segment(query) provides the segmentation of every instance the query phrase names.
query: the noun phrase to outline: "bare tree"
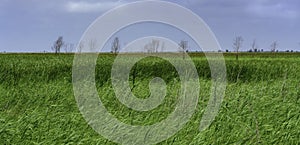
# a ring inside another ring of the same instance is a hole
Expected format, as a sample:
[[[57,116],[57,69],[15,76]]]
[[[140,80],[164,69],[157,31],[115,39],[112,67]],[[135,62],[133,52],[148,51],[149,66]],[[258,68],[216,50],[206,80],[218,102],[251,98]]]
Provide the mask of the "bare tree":
[[[90,40],[89,43],[89,48],[90,52],[94,52],[96,48],[96,41],[94,40]]]
[[[238,60],[239,51],[242,46],[243,38],[240,36],[239,36],[235,38],[233,44],[234,49],[236,52],[236,60]]]
[[[83,51],[84,47],[84,42],[82,41],[78,44],[78,48],[77,52],[80,53]]]
[[[180,52],[184,53],[183,54],[183,58],[185,58],[185,52],[187,52],[188,46],[188,41],[181,40],[181,41],[179,44],[180,49],[179,47]]]
[[[159,49],[160,43],[160,41],[158,40],[153,39],[152,41],[144,46],[145,51],[149,53],[155,53],[153,52],[157,53]],[[164,42],[161,46],[161,50],[165,49],[164,48]]]
[[[165,44],[166,43],[162,42],[161,47],[161,52],[164,52],[165,50]]]
[[[276,52],[278,46],[278,42],[276,41],[272,42],[273,43],[269,46],[271,47],[271,52],[274,52],[272,53]]]
[[[112,52],[116,54],[119,50],[120,48],[120,44],[118,36],[117,38],[116,36],[112,44],[111,51]]]
[[[154,40],[153,38],[152,42],[152,46],[154,50],[155,53],[157,53],[160,45],[160,41],[158,40]]]
[[[152,50],[151,43],[147,44],[144,46],[144,48],[145,52],[150,53],[152,53]]]
[[[251,47],[251,48],[253,52],[257,52],[258,51],[258,47],[255,39],[254,39],[252,44]]]
[[[65,53],[69,53],[73,51],[74,49],[74,44],[72,43],[68,43],[64,45],[64,47]]]
[[[181,40],[180,44],[179,42],[179,47],[181,48],[183,52],[186,52],[188,47],[188,41]]]
[[[59,53],[60,53],[61,48],[64,44],[63,38],[61,35],[54,43],[52,47],[52,50],[54,50],[56,54]]]

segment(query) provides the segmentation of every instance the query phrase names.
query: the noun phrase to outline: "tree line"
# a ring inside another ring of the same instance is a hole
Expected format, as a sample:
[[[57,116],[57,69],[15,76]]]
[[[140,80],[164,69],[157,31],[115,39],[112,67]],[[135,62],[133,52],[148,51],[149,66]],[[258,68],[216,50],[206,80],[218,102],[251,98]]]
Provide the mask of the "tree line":
[[[244,40],[242,36],[239,36],[235,37],[235,38],[233,42],[233,48],[235,52],[237,61],[238,59],[239,53],[242,46]],[[264,52],[264,49],[259,49],[259,48],[257,44],[256,39],[254,39],[251,45],[251,48],[246,52],[252,52],[256,53],[260,52]],[[273,53],[279,52],[278,48],[279,46],[279,45],[278,41],[274,41],[270,44],[269,49],[270,47],[270,52]],[[292,50],[286,50],[286,52],[295,52]],[[227,50],[226,48],[226,52],[229,52],[228,48]],[[299,44],[300,46],[300,43]]]
[[[51,50],[53,50],[55,54],[61,53],[62,51],[61,52],[62,48],[66,53],[70,53],[73,52],[76,46],[72,43],[65,43],[62,36],[59,36],[57,40],[53,43],[53,46],[51,46]],[[153,39],[152,41],[144,46],[144,52],[151,53],[153,53],[164,52],[165,50],[164,42],[160,42],[159,40]],[[120,51],[120,47],[121,47],[119,38],[117,37],[115,37],[111,45],[111,51],[109,52],[116,54]],[[82,52],[84,47],[87,47],[91,49],[92,50],[94,50],[95,45],[95,41],[91,41],[86,44],[83,42],[79,43],[77,48],[79,49],[77,50],[80,54]],[[179,46],[178,51],[184,52],[188,52],[188,41],[185,41],[183,40],[179,42],[178,45]],[[87,46],[84,45],[89,45]]]
[[[70,53],[74,51],[76,46],[75,44],[71,43],[65,43],[62,36],[59,36],[57,40],[56,40],[51,48],[54,52],[55,53],[57,54],[62,52],[62,48],[66,53]],[[153,40],[144,46],[144,52],[149,53],[153,53],[164,52],[165,50],[164,42],[161,42],[158,40],[153,39]],[[233,49],[236,54],[236,59],[238,59],[239,54],[242,47],[243,43],[244,40],[242,36],[237,36],[233,41],[233,46],[232,44]],[[120,39],[117,37],[115,37],[112,42],[110,52],[115,54],[119,52],[121,47],[120,43]],[[178,43],[178,51],[181,52],[189,52],[189,48],[188,41],[182,40]],[[264,49],[259,49],[256,39],[254,39],[249,50],[246,52],[253,52],[255,53],[260,52],[264,52]],[[278,48],[279,44],[278,41],[273,41],[270,45],[270,52],[274,53],[279,51]],[[95,41],[89,41],[87,45],[91,50],[94,49],[95,45]],[[85,45],[82,41],[78,46],[78,50],[76,50],[80,53],[82,51],[86,44]],[[293,50],[288,50],[285,52],[293,52]],[[227,48],[224,52],[230,52]]]

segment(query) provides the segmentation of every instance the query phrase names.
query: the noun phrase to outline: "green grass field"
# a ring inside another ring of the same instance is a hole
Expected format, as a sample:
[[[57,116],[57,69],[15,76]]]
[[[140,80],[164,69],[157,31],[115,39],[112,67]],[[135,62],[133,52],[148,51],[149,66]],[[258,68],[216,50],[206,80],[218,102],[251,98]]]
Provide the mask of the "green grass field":
[[[259,54],[251,53],[245,53],[240,55],[238,63],[233,54],[225,54],[228,83],[224,100],[216,118],[209,128],[201,133],[198,129],[200,121],[209,98],[211,80],[209,65],[203,54],[190,54],[199,74],[201,91],[198,105],[195,113],[183,129],[167,140],[158,144],[176,144],[180,145],[193,144],[300,144],[300,53],[278,53],[274,54],[264,53]],[[101,136],[88,125],[82,116],[78,108],[73,94],[72,77],[72,68],[74,55],[70,54],[55,55],[51,54],[0,54],[0,144],[116,144]],[[178,93],[179,85],[179,78],[173,66],[165,61],[157,58],[149,58],[138,63],[136,70],[134,94],[142,99],[149,95],[148,82],[155,76],[161,76],[167,84],[167,95],[163,103],[157,108],[148,112],[140,112],[132,110],[123,105],[115,98],[110,78],[111,69],[114,59],[114,55],[104,54],[99,56],[96,69],[96,76],[97,88],[101,99],[110,113],[122,122],[133,125],[147,125],[156,123],[167,117],[174,109],[176,98],[172,97]],[[132,83],[132,74],[129,83]]]

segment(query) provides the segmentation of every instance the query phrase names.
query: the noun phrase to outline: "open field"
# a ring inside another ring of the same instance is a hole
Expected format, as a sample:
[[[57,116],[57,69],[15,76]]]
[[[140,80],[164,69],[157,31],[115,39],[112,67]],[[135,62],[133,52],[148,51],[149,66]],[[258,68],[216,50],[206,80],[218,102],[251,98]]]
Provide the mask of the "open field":
[[[193,116],[183,129],[173,136],[159,144],[256,144],[300,144],[300,53],[245,53],[241,54],[238,63],[235,59],[234,54],[229,53],[225,55],[228,83],[224,100],[215,120],[208,129],[202,132],[198,130],[199,124],[209,98],[211,81],[209,65],[203,54],[190,54],[199,74],[201,91],[197,109]],[[74,55],[70,54],[0,54],[0,144],[114,144],[96,133],[86,122],[78,109],[72,90],[72,66]],[[103,54],[98,57],[96,72],[96,79],[98,92],[110,113],[123,122],[132,125],[148,125],[163,120],[174,109],[176,98],[172,97],[178,92],[180,80],[173,66],[167,62],[157,58],[149,58],[138,63],[136,70],[134,94],[142,99],[149,95],[148,83],[150,79],[156,76],[160,76],[166,81],[168,91],[164,102],[157,108],[148,112],[139,112],[129,109],[123,105],[115,98],[110,78],[110,71],[115,57],[110,54]],[[130,75],[129,83],[133,82]]]

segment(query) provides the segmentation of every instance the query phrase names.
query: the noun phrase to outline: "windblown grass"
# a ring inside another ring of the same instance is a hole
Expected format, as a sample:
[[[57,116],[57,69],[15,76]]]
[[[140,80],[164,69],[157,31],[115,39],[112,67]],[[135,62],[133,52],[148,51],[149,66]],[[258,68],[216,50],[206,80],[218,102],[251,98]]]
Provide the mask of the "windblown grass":
[[[258,55],[257,58],[254,54],[241,55],[239,62],[234,61],[234,56],[226,55],[227,78],[228,84],[225,97],[218,115],[215,120],[208,129],[202,132],[198,130],[199,124],[209,98],[210,86],[210,71],[208,63],[204,57],[197,54],[191,54],[200,78],[201,90],[197,109],[192,118],[181,131],[159,144],[280,144],[300,144],[300,58],[300,54],[289,55],[285,54],[276,54],[276,58],[271,54]],[[2,54],[0,58],[0,144],[114,144],[96,133],[86,122],[81,115],[77,107],[72,88],[72,71],[73,55],[29,54]],[[133,93],[137,96],[143,98],[149,94],[148,84],[152,77],[157,76],[163,77],[168,86],[168,93],[162,105],[149,112],[140,112],[132,110],[123,105],[115,98],[110,79],[110,69],[115,57],[111,55],[99,55],[96,71],[96,79],[98,92],[106,107],[115,117],[125,123],[135,125],[148,125],[163,120],[174,108],[176,98],[172,97],[177,95],[179,87],[178,75],[172,65],[158,58],[153,58],[139,62],[136,67],[135,86]],[[132,83],[133,70],[129,82]]]

